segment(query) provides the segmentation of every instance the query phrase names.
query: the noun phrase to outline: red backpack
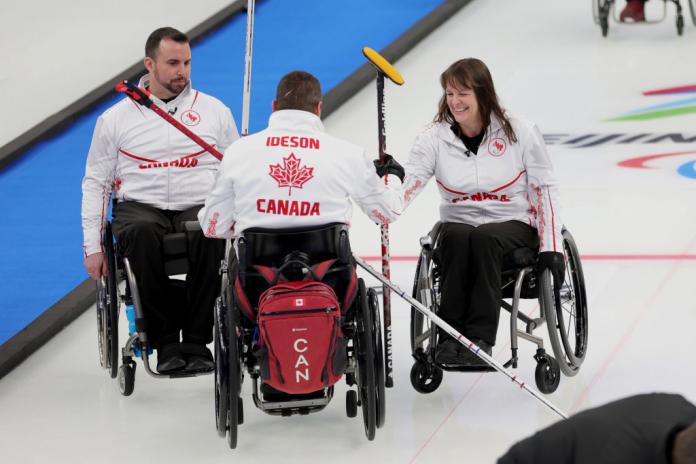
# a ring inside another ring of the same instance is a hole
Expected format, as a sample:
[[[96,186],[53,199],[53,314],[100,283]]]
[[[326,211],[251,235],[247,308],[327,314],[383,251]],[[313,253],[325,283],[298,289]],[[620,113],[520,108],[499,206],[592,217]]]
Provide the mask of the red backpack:
[[[304,394],[316,391],[334,384],[341,379],[347,362],[346,347],[347,342],[341,330],[341,309],[334,290],[324,283],[315,281],[294,281],[276,284],[262,293],[259,300],[258,318],[259,336],[259,349],[257,356],[260,362],[262,380],[275,389],[290,394]]]

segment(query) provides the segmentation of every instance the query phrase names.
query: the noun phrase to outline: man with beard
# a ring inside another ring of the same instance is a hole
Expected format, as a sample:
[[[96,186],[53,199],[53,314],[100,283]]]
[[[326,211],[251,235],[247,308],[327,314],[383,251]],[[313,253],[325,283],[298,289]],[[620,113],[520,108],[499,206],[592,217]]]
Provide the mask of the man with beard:
[[[153,112],[138,105],[126,98],[105,111],[97,120],[83,178],[82,220],[86,272],[96,281],[108,272],[103,250],[102,235],[112,191],[117,201],[112,211],[113,228],[121,254],[128,258],[136,278],[151,347],[158,351],[158,372],[169,373],[183,369],[193,372],[212,370],[212,355],[205,345],[212,340],[213,305],[218,291],[217,267],[224,253],[224,242],[204,238],[201,232],[190,234],[188,246],[189,262],[185,301],[173,296],[163,264],[162,242],[164,234],[183,231],[183,222],[196,220],[197,213],[213,186],[219,161]],[[139,86],[148,90],[153,101],[208,143],[223,152],[239,135],[230,110],[217,99],[192,89],[190,82],[191,50],[187,36],[174,28],[164,27],[154,31],[146,41],[144,64],[148,72],[140,81]]]

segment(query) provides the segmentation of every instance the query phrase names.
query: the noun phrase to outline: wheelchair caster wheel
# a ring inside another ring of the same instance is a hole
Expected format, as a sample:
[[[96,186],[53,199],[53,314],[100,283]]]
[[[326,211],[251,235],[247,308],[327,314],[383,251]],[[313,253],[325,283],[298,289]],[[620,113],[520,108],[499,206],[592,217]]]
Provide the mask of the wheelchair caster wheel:
[[[677,30],[679,36],[683,35],[684,24],[684,20],[682,15],[679,15],[677,18],[676,24]]]
[[[136,364],[132,363],[130,364],[122,364],[119,369],[118,376],[119,390],[123,396],[129,396],[134,392],[134,387]]]
[[[346,392],[346,411],[347,417],[353,418],[357,416],[358,408],[358,398],[356,390],[350,390]]]
[[[551,356],[547,354],[535,356],[537,360],[537,366],[535,370],[535,380],[538,390],[545,394],[549,394],[555,392],[560,382],[560,367],[555,359]]]
[[[608,23],[608,18],[606,17],[600,17],[600,25],[603,37],[607,37],[608,33],[609,26]]]
[[[242,425],[244,421],[243,401],[241,397],[239,397],[238,400],[238,425]]]
[[[434,392],[441,384],[443,377],[443,373],[440,368],[432,364],[428,364],[421,362],[416,362],[411,369],[410,376],[411,384],[416,391],[420,393],[426,394]]]

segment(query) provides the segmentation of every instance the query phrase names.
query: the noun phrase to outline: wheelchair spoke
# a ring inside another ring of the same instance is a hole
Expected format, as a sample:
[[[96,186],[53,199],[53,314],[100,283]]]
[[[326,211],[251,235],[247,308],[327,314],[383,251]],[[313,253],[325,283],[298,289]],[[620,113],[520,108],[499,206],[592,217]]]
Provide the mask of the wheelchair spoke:
[[[559,317],[559,325],[560,323],[560,318],[563,317],[563,313],[568,314],[567,324],[564,317],[563,323],[566,327],[566,335],[569,336],[572,329],[576,326],[575,320],[576,321],[575,300],[569,300],[565,302],[565,304],[561,301],[561,310],[558,315]]]
[[[570,338],[571,329],[576,325],[573,323],[569,323],[573,321],[569,320],[569,322],[567,325],[566,335],[569,340]],[[572,320],[572,315],[571,318]]]

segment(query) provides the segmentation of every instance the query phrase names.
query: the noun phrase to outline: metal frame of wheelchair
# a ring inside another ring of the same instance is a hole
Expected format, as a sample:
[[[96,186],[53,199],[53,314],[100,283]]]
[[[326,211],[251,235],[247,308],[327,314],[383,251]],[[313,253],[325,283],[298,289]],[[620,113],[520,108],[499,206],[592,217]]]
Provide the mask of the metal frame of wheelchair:
[[[573,376],[578,372],[586,354],[588,330],[587,303],[583,273],[578,250],[570,232],[563,229],[563,244],[566,260],[566,269],[564,283],[559,289],[554,283],[550,271],[538,273],[530,260],[518,267],[504,271],[502,280],[503,298],[500,305],[510,313],[511,357],[503,366],[517,368],[518,362],[518,337],[537,345],[535,379],[538,389],[543,393],[553,393],[559,385],[561,372],[567,376]],[[410,380],[415,390],[421,393],[431,393],[439,387],[443,378],[443,371],[488,371],[488,369],[468,369],[437,364],[434,359],[438,335],[434,325],[416,309],[412,307],[410,334],[412,355],[416,361],[411,369]],[[421,251],[416,270],[413,291],[414,298],[437,314],[440,300],[440,275],[433,258],[433,252],[437,244],[440,222],[429,234],[421,238]],[[519,301],[523,299],[539,298],[540,316],[534,319],[519,311]],[[532,332],[546,323],[554,357],[544,350],[544,340]],[[518,321],[524,326],[520,329]]]
[[[143,312],[135,276],[127,258],[117,254],[110,222],[106,221],[103,239],[105,257],[108,268],[108,275],[97,281],[97,331],[100,365],[109,372],[112,379],[118,377],[119,389],[122,395],[129,396],[134,392],[136,365],[135,359],[140,357],[146,372],[151,376],[157,378],[179,378],[210,374],[212,372],[195,372],[179,371],[168,374],[161,374],[152,370],[149,361],[149,356],[152,352],[148,345],[148,340]],[[165,272],[169,276],[186,273],[186,232],[166,234],[163,245],[165,256]],[[125,308],[129,305],[133,306],[135,331],[130,333],[124,347],[119,350],[119,336],[118,321],[121,308]],[[185,225],[188,231],[198,228],[197,222]],[[123,361],[119,367],[119,351]]]
[[[609,18],[613,17],[614,22],[618,23],[631,25],[642,24],[652,24],[661,22],[667,18],[667,3],[670,2],[674,4],[676,8],[676,26],[678,35],[682,36],[684,27],[684,20],[682,12],[682,8],[680,0],[663,0],[664,7],[662,17],[654,20],[649,20],[639,23],[621,23],[615,11],[615,0],[592,0],[593,12],[593,17],[595,24],[599,25],[601,29],[603,38],[608,35],[609,25]],[[692,23],[696,26],[696,0],[686,0],[688,4]]]
[[[252,383],[252,397],[255,406],[266,413],[273,415],[288,416],[295,414],[304,415],[322,410],[333,398],[334,386],[324,388],[322,397],[306,397],[309,395],[289,395],[282,401],[267,401],[259,395],[260,367],[252,351],[252,340],[255,324],[242,315],[236,300],[234,285],[234,273],[229,264],[233,262],[234,252],[229,241],[225,258],[221,266],[221,294],[217,301],[214,320],[215,398],[216,428],[220,437],[226,437],[230,449],[236,448],[238,436],[238,427],[243,424],[244,418],[241,390],[245,372],[250,376]],[[373,440],[377,429],[383,425],[385,420],[385,364],[378,297],[374,289],[367,289],[362,278],[357,280],[357,293],[351,307],[342,316],[346,317],[342,325],[343,332],[348,340],[347,354],[348,360],[344,375],[348,387],[356,386],[356,390],[348,389],[346,396],[346,413],[348,417],[356,417],[359,406],[362,411],[364,430],[368,440]],[[341,229],[338,236],[338,262],[355,270],[348,240],[347,227],[340,225]],[[248,243],[247,235],[242,235],[237,241],[239,261],[238,272],[249,269],[251,264],[245,260]],[[284,232],[305,231],[309,229],[289,229]],[[268,230],[269,234],[282,232]],[[333,224],[319,229],[337,226]],[[288,255],[295,250],[287,250]]]

